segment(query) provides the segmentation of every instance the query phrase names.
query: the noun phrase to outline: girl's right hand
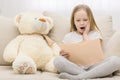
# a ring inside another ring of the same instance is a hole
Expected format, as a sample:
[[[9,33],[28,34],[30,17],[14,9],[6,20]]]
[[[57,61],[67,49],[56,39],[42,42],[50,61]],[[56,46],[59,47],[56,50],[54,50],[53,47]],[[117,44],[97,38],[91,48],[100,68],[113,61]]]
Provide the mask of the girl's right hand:
[[[64,58],[68,58],[70,56],[68,52],[66,52],[63,50],[61,50],[60,53],[60,55],[66,57]]]

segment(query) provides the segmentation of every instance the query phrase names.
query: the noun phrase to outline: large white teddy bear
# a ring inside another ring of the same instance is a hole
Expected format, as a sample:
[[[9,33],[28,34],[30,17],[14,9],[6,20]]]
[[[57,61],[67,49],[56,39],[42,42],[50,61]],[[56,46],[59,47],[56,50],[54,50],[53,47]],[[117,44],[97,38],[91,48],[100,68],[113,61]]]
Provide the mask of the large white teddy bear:
[[[53,26],[53,22],[51,18],[38,13],[32,12],[25,12],[18,14],[15,19],[16,26],[17,26],[20,32],[20,35],[19,35],[9,43],[6,47],[4,51],[3,57],[5,61],[12,63],[12,67],[15,72],[18,73],[35,73],[37,69],[44,71],[47,71],[56,72],[56,70],[53,64],[53,61],[55,57],[59,55],[59,53],[60,49],[58,45],[50,39],[47,35],[52,28]]]

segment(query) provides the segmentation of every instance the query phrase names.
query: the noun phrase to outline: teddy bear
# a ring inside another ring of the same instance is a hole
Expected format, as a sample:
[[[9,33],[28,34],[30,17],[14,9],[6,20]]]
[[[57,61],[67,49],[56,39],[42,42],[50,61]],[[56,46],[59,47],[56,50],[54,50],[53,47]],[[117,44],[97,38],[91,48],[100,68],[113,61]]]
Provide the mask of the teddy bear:
[[[47,35],[53,27],[53,20],[49,17],[39,13],[35,12],[31,12],[27,11],[28,12],[23,12],[16,15],[15,20],[16,27],[17,27],[20,33],[15,39],[11,40],[5,48],[3,56],[4,60],[10,63],[12,63],[12,67],[14,72],[17,73],[29,74],[34,73],[38,70],[44,71],[57,72],[56,68],[54,66],[53,61],[56,56],[59,56],[60,48],[54,41],[50,39]]]

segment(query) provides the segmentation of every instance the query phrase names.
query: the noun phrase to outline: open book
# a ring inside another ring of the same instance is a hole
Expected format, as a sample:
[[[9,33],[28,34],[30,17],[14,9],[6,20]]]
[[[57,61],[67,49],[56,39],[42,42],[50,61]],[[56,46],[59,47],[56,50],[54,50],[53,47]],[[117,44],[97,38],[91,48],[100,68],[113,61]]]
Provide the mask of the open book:
[[[91,65],[103,60],[104,59],[104,55],[101,47],[100,39],[93,39],[95,40],[90,40],[77,43],[70,43],[60,44],[61,49],[64,50],[64,51],[69,53],[70,57],[68,59],[73,62],[79,65],[85,65],[83,66],[87,65]]]

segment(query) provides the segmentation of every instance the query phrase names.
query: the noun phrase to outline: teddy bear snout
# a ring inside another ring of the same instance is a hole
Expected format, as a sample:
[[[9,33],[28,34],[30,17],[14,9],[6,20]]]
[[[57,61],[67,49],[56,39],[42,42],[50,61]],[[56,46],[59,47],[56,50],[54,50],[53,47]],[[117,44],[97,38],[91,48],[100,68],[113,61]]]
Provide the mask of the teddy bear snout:
[[[39,21],[43,22],[47,22],[46,21],[44,18],[40,18]]]

